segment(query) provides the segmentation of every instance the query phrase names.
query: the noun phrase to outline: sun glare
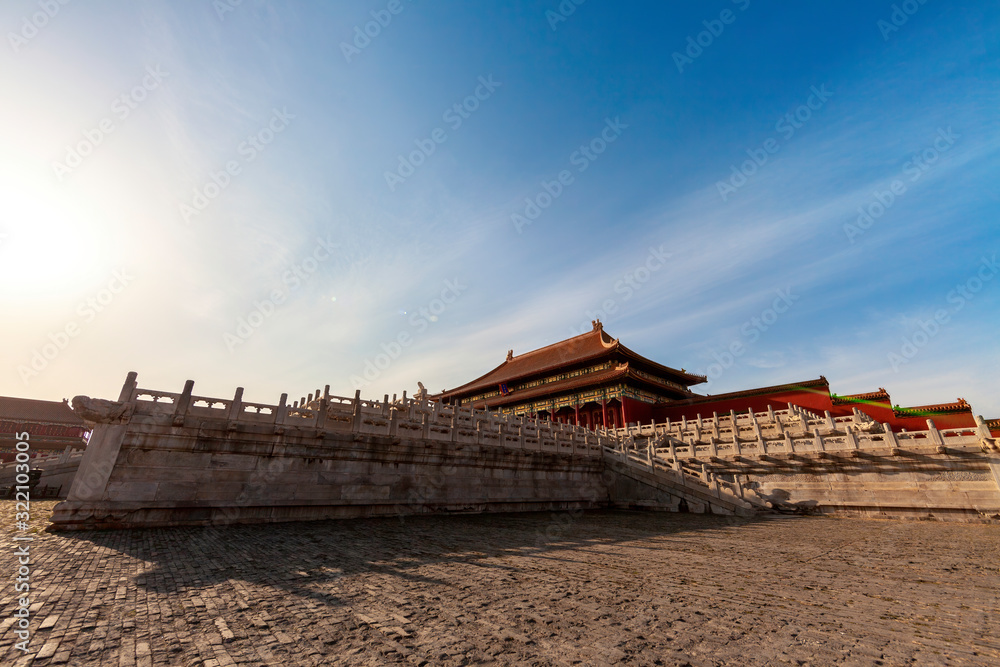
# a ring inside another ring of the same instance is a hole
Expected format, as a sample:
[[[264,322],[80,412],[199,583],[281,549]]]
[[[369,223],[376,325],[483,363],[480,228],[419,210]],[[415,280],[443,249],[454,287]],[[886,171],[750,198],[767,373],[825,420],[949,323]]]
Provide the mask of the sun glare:
[[[99,231],[86,215],[76,212],[62,202],[60,194],[49,188],[27,187],[23,184],[7,183],[0,187],[0,298],[6,301],[64,296],[87,286],[101,266],[100,258]]]

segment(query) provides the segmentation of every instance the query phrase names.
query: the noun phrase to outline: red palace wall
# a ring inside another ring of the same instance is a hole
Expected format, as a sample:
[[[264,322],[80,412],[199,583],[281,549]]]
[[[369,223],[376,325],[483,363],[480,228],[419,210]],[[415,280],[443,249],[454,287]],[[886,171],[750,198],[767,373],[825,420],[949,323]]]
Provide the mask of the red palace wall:
[[[911,417],[896,417],[888,422],[897,433],[903,429],[910,431],[919,431],[927,429],[927,420],[931,419],[938,429],[946,429],[964,427],[976,427],[974,416],[970,409],[968,412]]]
[[[756,413],[766,411],[769,405],[776,410],[786,409],[789,402],[819,414],[829,409],[833,415],[851,414],[850,407],[838,412],[834,410],[828,387],[819,386],[799,389],[786,389],[767,394],[697,402],[692,404],[663,405],[654,407],[654,415],[658,423],[667,419],[680,420],[682,416],[694,420],[700,412],[703,418],[711,418],[714,411],[721,415],[728,414],[730,410],[745,412],[752,407]]]
[[[648,424],[654,417],[654,405],[642,402],[628,397],[624,397],[623,402],[627,418],[629,423]]]
[[[630,421],[648,423],[651,418],[659,423],[668,420],[680,420],[682,416],[692,421],[699,413],[704,418],[712,417],[714,411],[721,416],[728,414],[730,410],[745,412],[752,407],[755,412],[765,412],[769,405],[775,410],[784,409],[791,403],[820,415],[828,411],[835,417],[851,415],[855,407],[879,423],[888,423],[894,432],[926,430],[928,418],[932,420],[937,428],[946,429],[977,426],[971,409],[954,413],[908,416],[897,416],[889,403],[849,403],[834,405],[827,386],[820,385],[815,387],[789,388],[779,389],[771,393],[703,401],[687,404],[651,406],[650,414],[643,413],[643,419],[637,420],[630,415]]]

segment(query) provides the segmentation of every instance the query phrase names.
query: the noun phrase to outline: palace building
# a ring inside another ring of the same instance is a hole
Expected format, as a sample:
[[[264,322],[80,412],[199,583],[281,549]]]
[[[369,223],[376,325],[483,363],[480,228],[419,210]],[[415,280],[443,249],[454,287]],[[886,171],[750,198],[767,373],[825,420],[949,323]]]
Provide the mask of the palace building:
[[[16,433],[29,432],[30,451],[34,454],[41,452],[62,452],[67,446],[75,449],[82,449],[86,447],[89,428],[82,418],[71,410],[66,401],[58,402],[0,396],[0,461],[9,461],[15,457]]]
[[[689,387],[705,382],[708,378],[665,366],[639,355],[608,335],[599,321],[594,320],[592,331],[546,347],[515,356],[511,350],[502,364],[481,377],[457,388],[432,397],[447,404],[486,407],[508,413],[532,415],[551,420],[594,427],[598,426],[619,427],[631,422],[648,421],[653,415],[654,406],[697,396]]]
[[[887,390],[841,396],[832,393],[825,377],[798,382],[714,395],[698,394],[690,388],[707,381],[706,377],[664,366],[629,349],[605,332],[599,320],[594,320],[592,331],[518,356],[509,350],[505,361],[486,374],[466,384],[430,397],[446,404],[465,405],[591,427],[619,428],[629,424],[709,417],[735,412],[785,409],[790,403],[820,414],[828,412],[834,417],[848,415],[857,409],[896,431],[925,429],[930,418],[938,428],[974,427],[976,423],[971,406],[961,397],[956,402],[912,407],[893,406]],[[1000,436],[1000,419],[986,422],[992,433]]]

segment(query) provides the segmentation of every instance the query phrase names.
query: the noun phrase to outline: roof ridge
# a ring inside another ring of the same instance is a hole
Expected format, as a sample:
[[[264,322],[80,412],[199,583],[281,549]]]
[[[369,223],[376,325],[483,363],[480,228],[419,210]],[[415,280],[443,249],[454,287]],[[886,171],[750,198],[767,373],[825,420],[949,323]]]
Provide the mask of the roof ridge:
[[[600,340],[606,349],[610,349],[618,344],[618,339],[613,339],[609,343],[604,340],[606,335],[610,340],[610,336],[605,333],[601,327],[557,342],[516,355],[512,355],[508,357],[510,361],[523,358],[530,355],[543,352],[557,346],[563,345],[570,342],[587,336],[591,336],[596,333],[600,333]]]
[[[756,388],[714,395],[708,394],[678,401],[675,405],[688,405],[696,403],[710,403],[716,401],[748,397],[786,390],[805,389],[822,386],[829,386],[825,376],[821,376],[817,379]]]
[[[894,412],[898,414],[907,412],[922,413],[927,413],[951,411],[958,411],[971,410],[971,405],[963,398],[958,398],[955,402],[903,407],[894,407]]]
[[[838,395],[831,395],[832,403],[837,404],[865,402],[870,402],[879,399],[891,400],[889,393],[883,388],[879,388],[877,391],[854,394]]]

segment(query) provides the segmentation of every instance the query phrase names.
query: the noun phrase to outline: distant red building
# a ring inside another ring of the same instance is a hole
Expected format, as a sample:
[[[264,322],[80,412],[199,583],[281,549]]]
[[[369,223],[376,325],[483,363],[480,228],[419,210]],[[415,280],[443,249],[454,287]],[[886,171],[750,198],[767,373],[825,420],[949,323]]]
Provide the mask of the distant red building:
[[[664,419],[696,418],[699,413],[704,417],[712,417],[713,413],[726,414],[731,410],[742,411],[752,408],[756,411],[766,411],[769,404],[775,409],[782,409],[791,403],[821,415],[828,411],[835,417],[850,415],[855,407],[879,423],[889,424],[894,432],[927,430],[927,419],[933,420],[937,428],[944,429],[976,426],[975,417],[969,404],[962,398],[953,403],[906,407],[893,406],[887,391],[881,388],[876,392],[841,396],[830,393],[827,379],[821,375],[819,379],[716,395],[708,395],[661,406],[655,411],[657,421]],[[1000,435],[1000,419],[986,422],[994,435]]]
[[[713,395],[700,395],[689,389],[708,378],[663,366],[636,353],[609,336],[597,320],[592,331],[515,357],[510,350],[505,361],[492,371],[464,385],[431,397],[448,404],[469,405],[586,426],[620,427],[625,424],[712,416],[734,411],[784,409],[790,403],[819,414],[829,411],[833,417],[851,415],[854,407],[897,432],[926,430],[928,418],[940,429],[976,426],[972,408],[963,398],[951,403],[902,408],[893,405],[885,388],[871,393],[839,396],[831,393],[826,378]],[[1000,419],[986,422],[994,435],[1000,436]]]
[[[89,429],[82,419],[70,409],[68,403],[9,397],[0,397],[0,460],[8,461],[14,458],[16,439],[14,434],[27,431],[29,436],[30,451],[36,454],[40,452],[64,451],[67,446],[77,449],[83,449],[87,443],[86,436]]]

